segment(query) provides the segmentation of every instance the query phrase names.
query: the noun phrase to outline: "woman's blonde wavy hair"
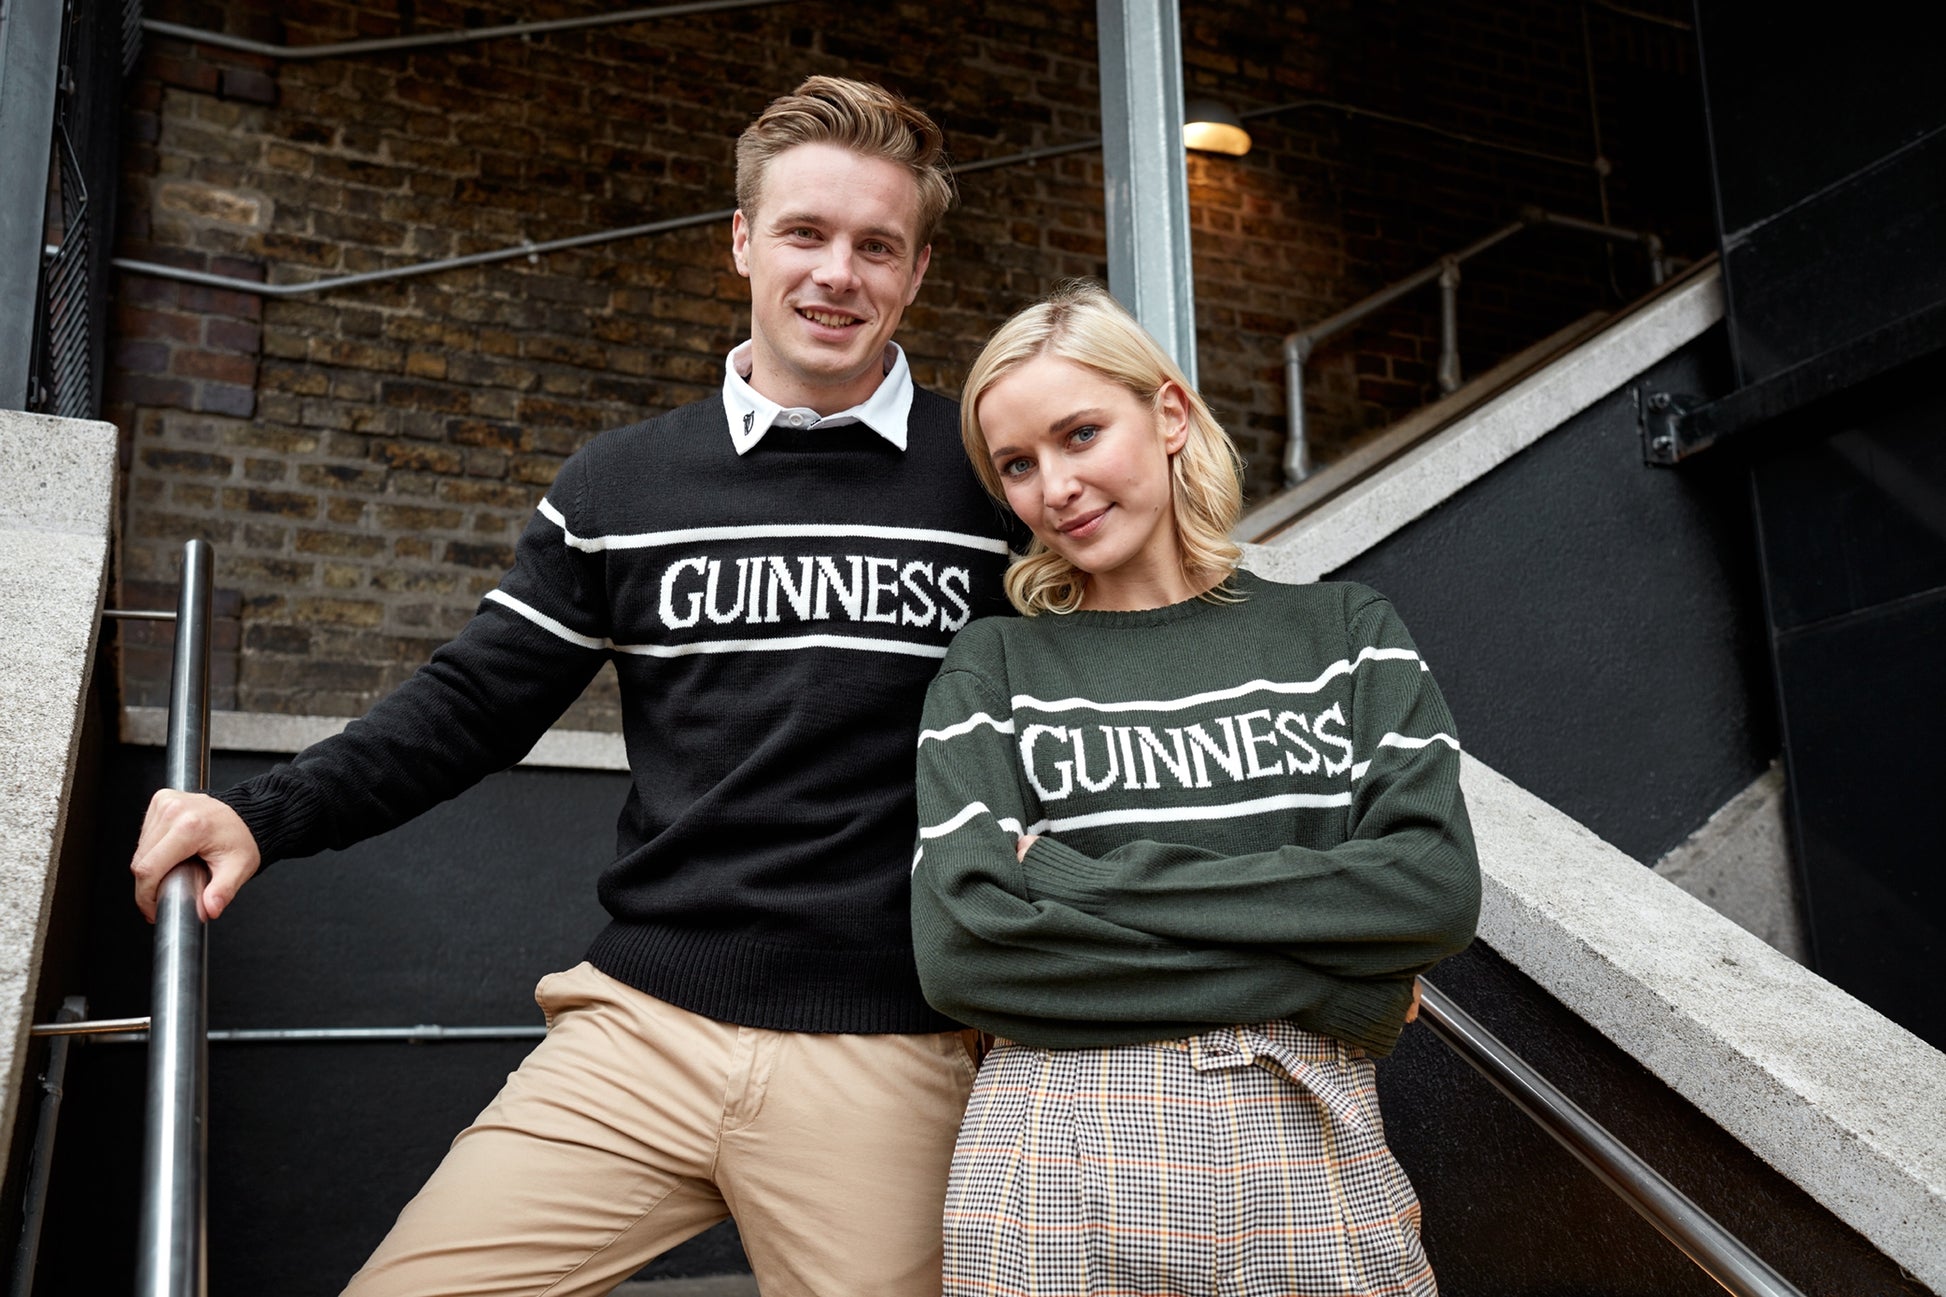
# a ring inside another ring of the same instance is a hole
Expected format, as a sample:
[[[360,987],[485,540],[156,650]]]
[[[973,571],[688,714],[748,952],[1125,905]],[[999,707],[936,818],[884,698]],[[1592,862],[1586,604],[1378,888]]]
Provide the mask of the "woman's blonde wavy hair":
[[[1221,600],[1242,552],[1227,536],[1241,510],[1242,462],[1224,430],[1179,368],[1137,321],[1098,284],[1085,280],[1066,283],[1048,298],[1016,314],[993,334],[970,370],[961,394],[961,426],[964,448],[987,491],[1004,503],[1005,489],[990,456],[978,414],[981,397],[1005,375],[1046,353],[1092,371],[1156,410],[1164,384],[1176,383],[1186,396],[1189,437],[1170,462],[1173,523],[1185,576],[1198,585],[1215,572],[1223,577],[1201,597]],[[1078,609],[1086,592],[1087,576],[1036,538],[1004,578],[1007,597],[1022,614],[1069,613]]]

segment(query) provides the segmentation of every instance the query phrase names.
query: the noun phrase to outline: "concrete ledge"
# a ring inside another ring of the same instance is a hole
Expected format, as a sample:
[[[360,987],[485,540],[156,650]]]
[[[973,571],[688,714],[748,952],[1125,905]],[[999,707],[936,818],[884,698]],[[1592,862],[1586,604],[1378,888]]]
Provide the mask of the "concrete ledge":
[[[1946,1055],[1793,961],[1470,756],[1461,776],[1478,837],[1486,883],[1480,935],[1499,953],[1933,1290],[1946,1291],[1946,1140],[1941,1140],[1941,1114],[1946,1112]]]
[[[88,683],[93,663],[112,532],[117,436],[111,425],[0,411],[0,644],[0,712],[7,720],[7,742],[0,746],[0,1074],[6,1082],[0,1103],[0,1139],[10,1134],[23,1081],[25,1054]]]
[[[1360,482],[1276,534],[1269,544],[1245,546],[1248,567],[1269,579],[1295,583],[1311,582],[1338,568],[1446,500],[1688,342],[1722,318],[1721,276],[1713,264],[1682,286],[1609,326],[1581,347],[1409,451],[1379,473]]]
[[[344,729],[351,718],[225,711],[214,711],[211,718],[211,749],[291,755]],[[629,769],[623,738],[619,733],[557,729],[545,733],[519,765],[552,768],[624,771]],[[132,706],[123,708],[119,737],[123,743],[144,746],[166,746],[167,710],[162,708]]]

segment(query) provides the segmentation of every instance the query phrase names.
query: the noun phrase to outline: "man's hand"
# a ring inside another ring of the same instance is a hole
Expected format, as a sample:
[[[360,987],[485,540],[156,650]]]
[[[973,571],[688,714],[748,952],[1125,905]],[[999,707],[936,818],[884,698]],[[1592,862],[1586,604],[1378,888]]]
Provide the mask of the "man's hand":
[[[1017,861],[1024,861],[1024,856],[1040,835],[1027,835],[1017,838],[1016,853]]]
[[[158,891],[164,878],[180,863],[200,856],[209,868],[209,879],[198,894],[198,914],[207,921],[220,915],[246,881],[260,868],[261,856],[253,836],[232,807],[205,794],[160,790],[151,799],[131,865],[137,906],[151,923],[155,922]]]
[[[1421,982],[1415,977],[1413,985],[1412,998],[1404,1019],[1405,1023],[1411,1023],[1417,1020],[1421,1006]]]

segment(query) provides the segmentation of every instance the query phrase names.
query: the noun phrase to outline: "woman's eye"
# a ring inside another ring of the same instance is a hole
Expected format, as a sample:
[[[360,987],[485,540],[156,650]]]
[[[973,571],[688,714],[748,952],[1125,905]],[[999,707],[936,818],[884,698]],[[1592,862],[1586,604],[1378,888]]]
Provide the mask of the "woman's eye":
[[[1070,441],[1079,444],[1087,444],[1096,438],[1101,431],[1096,425],[1084,425],[1073,430],[1070,435]]]
[[[1021,457],[1008,461],[1002,465],[1000,471],[1003,476],[1012,477],[1020,476],[1032,468],[1032,459]]]

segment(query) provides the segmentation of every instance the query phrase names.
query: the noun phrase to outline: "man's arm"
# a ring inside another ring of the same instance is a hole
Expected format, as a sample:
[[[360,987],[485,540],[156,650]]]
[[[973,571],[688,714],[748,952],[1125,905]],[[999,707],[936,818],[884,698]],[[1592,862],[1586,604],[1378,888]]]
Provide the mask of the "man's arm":
[[[174,865],[200,855],[213,869],[200,901],[206,917],[219,915],[258,868],[278,860],[346,846],[396,826],[518,761],[579,694],[606,658],[609,628],[602,558],[567,543],[585,474],[580,456],[569,462],[516,546],[516,562],[459,635],[365,717],[262,776],[211,796],[164,792],[151,801],[132,864],[137,905],[152,919],[157,888]]]

